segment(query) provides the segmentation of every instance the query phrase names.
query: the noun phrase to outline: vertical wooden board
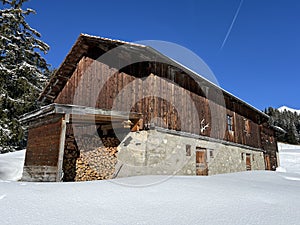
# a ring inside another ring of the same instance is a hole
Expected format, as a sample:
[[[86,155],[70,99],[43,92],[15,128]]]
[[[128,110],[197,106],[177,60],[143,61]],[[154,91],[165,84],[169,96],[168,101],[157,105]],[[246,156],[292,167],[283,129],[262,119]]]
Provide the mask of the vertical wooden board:
[[[91,102],[91,89],[90,91],[91,85],[91,72],[89,64],[89,59],[90,58],[86,57],[84,63],[84,70],[83,74],[85,82],[85,84],[83,88],[85,90],[84,93],[83,98],[84,105],[92,107]]]
[[[170,76],[168,76],[168,79],[166,84],[167,86],[167,95],[168,103],[167,107],[169,108],[167,108],[168,114],[168,129],[172,129],[172,87],[170,81]]]
[[[107,71],[106,65],[102,64],[101,68],[102,72],[103,81],[103,85],[101,89],[100,96],[99,96],[101,100],[100,99],[101,105],[101,106],[103,109],[107,109],[107,99],[106,97],[107,89],[108,73],[107,75],[108,69]]]
[[[171,87],[172,103],[172,124],[171,128],[174,130],[176,130],[177,120],[176,110],[175,99],[175,86],[173,82],[171,83]],[[174,77],[171,78],[174,80]]]
[[[175,120],[177,120],[176,125],[176,130],[181,131],[181,125],[182,115],[181,117],[182,111],[181,102],[182,100],[180,94],[180,90],[181,88],[177,85],[175,85],[175,90],[174,88],[175,94],[175,101],[177,116],[176,114],[177,119]]]
[[[142,104],[142,108],[144,115],[144,124],[146,124],[146,126],[149,122],[148,105],[148,95],[147,97],[148,93],[147,88],[148,88],[148,84],[146,84],[146,80],[143,80],[142,86],[143,96]],[[148,79],[148,78],[149,77],[145,78]]]
[[[134,84],[135,90],[135,104],[134,111],[139,113],[141,112],[140,108],[140,104],[141,98],[142,97],[139,90],[139,87],[140,83],[139,85],[140,80],[139,78],[135,78],[135,80],[133,81],[135,85]]]
[[[109,77],[106,83],[106,87],[105,96],[104,95],[106,102],[106,109],[110,110],[112,107],[111,90],[112,77],[114,76],[114,71],[112,69],[108,68],[106,68],[107,74],[109,74]]]
[[[89,106],[91,107],[95,107],[93,99],[94,98],[93,94],[93,90],[94,76],[94,70],[92,62],[93,60],[89,58],[88,57],[88,62],[89,78]]]
[[[95,79],[94,76],[93,59],[89,58],[88,59],[88,68],[90,76],[89,81],[89,104],[91,107],[95,107],[94,100],[93,86],[94,84]]]
[[[109,91],[110,77],[112,76],[112,72],[110,68],[105,65],[104,68],[105,78],[106,76],[105,82],[103,96],[102,96],[104,103],[104,108],[106,109],[110,109],[109,102],[109,97],[108,95]]]
[[[124,96],[122,104],[121,111],[125,111],[126,106],[130,103],[129,102],[130,99],[128,98],[129,94],[128,91],[129,93],[129,89],[128,87],[129,81],[128,77],[124,72],[123,75],[123,94]]]
[[[187,120],[186,115],[186,108],[184,95],[185,93],[184,88],[180,88],[180,92],[181,104],[181,110],[182,114],[181,123],[181,130],[185,132],[187,131],[186,128],[187,125],[186,120]]]
[[[95,75],[96,79],[95,84],[95,96],[96,100],[95,98],[96,106],[98,108],[102,108],[99,106],[101,106],[100,102],[100,98],[99,98],[101,90],[100,90],[102,85],[101,72],[100,62],[96,61],[95,62]]]
[[[101,63],[99,66],[100,74],[101,85],[98,98],[99,98],[99,102],[100,108],[104,109],[106,108],[105,101],[106,84],[107,77],[108,77],[106,73],[106,69],[104,68],[107,66]]]
[[[101,65],[98,61],[97,63],[96,69],[97,83],[97,94],[96,98],[97,98],[96,102],[96,106],[99,108],[103,108],[102,103],[101,94],[103,87],[103,83],[102,72],[103,74],[102,67],[102,63]]]
[[[163,79],[161,81],[161,99],[162,97],[161,104],[161,110],[162,122],[162,126],[165,128],[167,128],[168,119],[167,114],[167,105],[168,103],[166,97],[167,96],[166,91],[167,93],[166,85],[166,81],[167,80]]]
[[[126,105],[125,103],[124,108],[127,112],[128,108],[130,110],[132,103],[133,105],[134,100],[133,91],[132,84],[132,80],[130,75],[126,75],[127,77],[126,93]]]
[[[188,132],[192,133],[192,107],[191,103],[190,92],[186,90],[186,96],[185,94],[186,98],[185,98],[186,100],[187,114],[188,128]]]
[[[142,109],[143,105],[142,101],[143,99],[143,90],[142,83],[142,79],[138,78],[137,79],[137,88],[138,92],[137,95],[138,101],[137,108],[137,112],[142,113],[143,113]]]
[[[135,99],[135,85],[134,80],[135,80],[133,76],[129,75],[128,74],[129,80],[129,84],[128,82],[129,87],[128,98],[128,106],[126,106],[126,109],[131,110],[131,108],[133,108],[135,104],[136,100]]]
[[[155,75],[154,74],[152,84],[152,88],[151,88],[153,92],[152,93],[152,118],[155,118],[155,125],[158,126],[157,119],[158,116],[157,111],[158,110],[157,107],[157,95],[156,97],[157,93],[157,76]]]
[[[123,97],[121,93],[123,83],[122,85],[122,72],[117,72],[114,77],[115,83],[115,95],[116,97],[115,102],[116,106],[115,104],[116,109],[120,110],[122,106],[122,101]]]
[[[130,90],[131,88],[130,97],[130,106],[129,110],[132,112],[133,111],[135,111],[135,105],[137,100],[136,99],[136,85],[135,78],[134,76],[130,76]]]
[[[164,127],[164,101],[165,101],[163,96],[164,94],[164,80],[165,79],[161,78],[160,83],[160,95],[159,110],[161,122],[160,126],[163,127]]]
[[[82,86],[83,83],[81,79],[82,78],[83,68],[83,62],[85,58],[84,56],[80,61],[78,67],[79,68],[78,72],[78,76],[76,82],[76,92],[80,93],[77,96],[77,100],[80,105],[82,104],[83,94],[84,94]]]
[[[121,108],[122,106],[123,98],[123,94],[122,96],[121,92],[123,88],[123,77],[122,73],[118,73],[118,74],[117,78],[118,77],[117,81],[118,85],[117,83],[118,89],[117,87],[119,99],[119,103],[118,107]]]
[[[192,93],[193,107],[193,122],[192,120],[193,126],[193,133],[195,134],[199,134],[200,123],[199,122],[199,114],[197,108],[197,100],[198,96],[196,94]]]
[[[193,121],[194,119],[193,123],[195,123],[193,127],[193,133],[198,134],[200,134],[200,121],[199,121],[200,119],[198,109],[199,105],[198,107],[198,96],[193,93],[192,92],[193,96],[192,94],[193,97],[192,97],[194,105],[194,113],[193,117],[194,117]],[[199,125],[197,128],[197,124]]]
[[[161,109],[160,104],[161,106],[161,77],[157,77],[156,88],[156,98],[155,96],[156,100],[155,103],[156,115],[158,119],[157,122],[157,126],[162,127],[162,122]]]
[[[118,109],[120,108],[120,104],[121,102],[119,98],[120,98],[118,90],[118,80],[120,75],[119,73],[121,72],[117,72],[113,75],[113,79],[112,86],[113,84],[112,90],[113,88],[112,93],[113,100],[115,105],[114,104],[115,109],[119,110]]]

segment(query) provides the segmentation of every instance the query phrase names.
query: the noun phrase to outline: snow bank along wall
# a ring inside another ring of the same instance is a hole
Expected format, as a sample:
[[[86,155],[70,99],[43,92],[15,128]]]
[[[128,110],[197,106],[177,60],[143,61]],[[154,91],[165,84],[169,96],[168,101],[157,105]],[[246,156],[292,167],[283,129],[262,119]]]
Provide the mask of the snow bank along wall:
[[[24,116],[23,121],[29,124],[29,136],[24,173],[24,179],[58,181],[102,179],[139,174],[166,174],[173,173],[179,162],[188,161],[178,174],[204,175],[238,171],[249,169],[273,169],[277,168],[275,129],[267,124],[268,116],[234,96],[150,48],[123,42],[84,35],[80,36],[67,56],[38,99],[47,104],[42,110]],[[119,46],[123,48],[112,61],[100,61],[96,59],[106,52]],[[158,170],[147,169],[147,165],[151,167],[166,158],[164,169]],[[143,61],[127,65],[132,60],[139,56]],[[131,171],[130,164],[143,171]],[[74,136],[73,126],[81,130]],[[60,118],[59,123],[52,120],[56,117]],[[163,133],[166,139],[159,139]],[[119,65],[125,65],[120,69],[116,69]],[[90,128],[96,125],[96,131]],[[58,127],[51,131],[50,127]]]

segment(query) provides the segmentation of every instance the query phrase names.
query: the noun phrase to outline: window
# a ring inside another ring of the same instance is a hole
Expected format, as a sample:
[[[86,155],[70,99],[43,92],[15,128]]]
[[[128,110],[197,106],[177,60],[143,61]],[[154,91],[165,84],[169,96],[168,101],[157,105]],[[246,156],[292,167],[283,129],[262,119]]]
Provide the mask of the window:
[[[191,156],[191,145],[186,145],[186,156]]]
[[[213,150],[211,149],[210,148],[209,155],[210,153],[210,158],[214,158]]]
[[[251,132],[250,120],[246,119],[244,119],[245,123],[245,125],[244,130],[246,134],[250,134]]]
[[[229,115],[227,115],[227,127],[228,131],[233,131],[233,117]]]

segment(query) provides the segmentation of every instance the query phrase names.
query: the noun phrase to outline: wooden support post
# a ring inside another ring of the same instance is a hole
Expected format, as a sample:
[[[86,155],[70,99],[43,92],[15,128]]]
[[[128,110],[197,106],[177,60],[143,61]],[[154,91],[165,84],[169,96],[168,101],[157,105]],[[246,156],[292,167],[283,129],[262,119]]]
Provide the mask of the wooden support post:
[[[64,149],[65,145],[66,131],[66,124],[69,123],[69,119],[70,115],[69,114],[65,114],[64,118],[62,118],[61,132],[60,137],[59,153],[58,158],[57,170],[57,174],[56,181],[58,182],[62,181],[63,175],[63,171],[62,169],[63,165]]]

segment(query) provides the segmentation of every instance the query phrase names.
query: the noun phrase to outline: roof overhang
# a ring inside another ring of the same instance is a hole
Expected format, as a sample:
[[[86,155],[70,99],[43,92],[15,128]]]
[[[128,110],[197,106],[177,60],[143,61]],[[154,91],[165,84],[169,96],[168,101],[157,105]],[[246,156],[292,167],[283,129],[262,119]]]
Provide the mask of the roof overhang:
[[[86,124],[99,124],[105,122],[115,122],[119,121],[122,122],[128,120],[138,120],[143,116],[138,113],[132,113],[117,111],[107,110],[89,107],[75,105],[59,104],[54,103],[49,105],[45,106],[40,109],[23,115],[19,120],[23,124],[30,124],[31,122],[38,121],[38,119],[46,117],[52,115],[69,115],[69,122],[79,124],[81,123]]]

